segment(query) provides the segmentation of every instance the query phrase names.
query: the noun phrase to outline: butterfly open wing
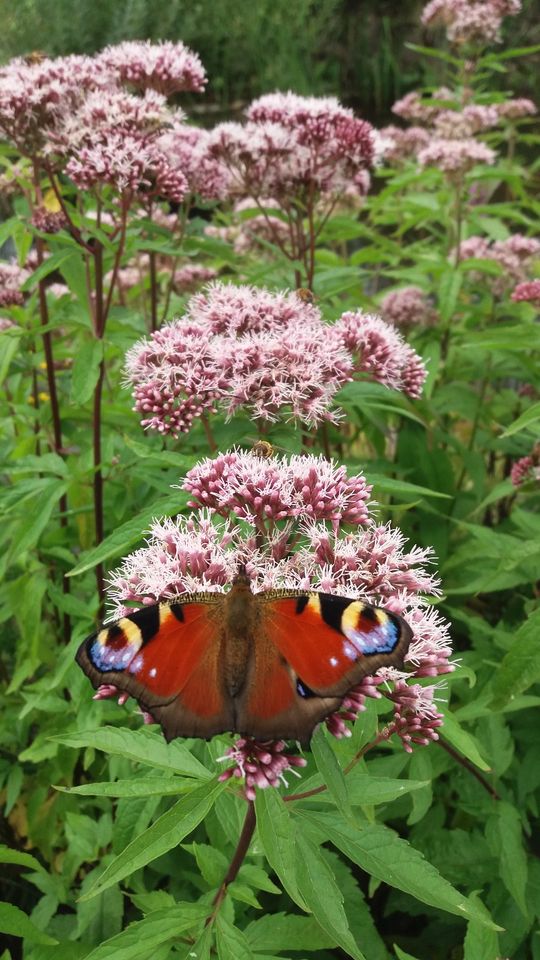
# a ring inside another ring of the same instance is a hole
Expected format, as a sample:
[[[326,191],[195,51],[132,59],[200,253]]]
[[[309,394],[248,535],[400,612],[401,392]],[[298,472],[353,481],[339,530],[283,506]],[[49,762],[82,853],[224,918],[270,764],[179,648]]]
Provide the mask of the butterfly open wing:
[[[253,595],[245,584],[235,582],[229,594],[204,593],[180,596],[176,602],[145,607],[94,633],[80,647],[76,659],[96,688],[107,682],[133,697],[159,722],[167,739],[192,736],[207,738],[226,730],[262,739],[296,739],[308,743],[316,724],[339,707],[344,696],[364,678],[384,665],[401,666],[413,633],[403,618],[363,603],[332,595],[278,591]]]
[[[258,595],[261,601],[260,636],[251,665],[251,673],[238,712],[238,728],[261,738],[292,738],[308,742],[316,724],[339,707],[344,696],[366,676],[375,673],[382,665],[401,667],[412,636],[412,630],[403,619],[379,608],[334,595],[278,592]]]
[[[132,697],[159,722],[167,740],[179,736],[208,738],[221,731],[234,728],[234,718],[230,699],[226,696],[221,679],[219,659],[220,611],[223,600],[221,595],[201,593],[194,599],[192,594],[183,596],[173,603],[153,605],[136,611],[90,636],[80,647],[76,659],[96,689],[102,684],[112,684]]]

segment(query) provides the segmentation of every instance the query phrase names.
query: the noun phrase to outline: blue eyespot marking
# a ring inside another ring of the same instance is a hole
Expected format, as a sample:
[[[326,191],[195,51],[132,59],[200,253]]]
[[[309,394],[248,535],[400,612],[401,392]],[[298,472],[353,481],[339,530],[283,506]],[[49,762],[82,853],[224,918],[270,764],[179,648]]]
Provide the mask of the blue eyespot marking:
[[[398,641],[399,635],[399,628],[388,616],[383,623],[380,623],[368,632],[360,631],[346,625],[343,631],[350,642],[358,653],[365,656],[380,653],[388,653],[393,651]],[[347,649],[348,645],[344,644],[344,652],[346,656],[350,655]]]

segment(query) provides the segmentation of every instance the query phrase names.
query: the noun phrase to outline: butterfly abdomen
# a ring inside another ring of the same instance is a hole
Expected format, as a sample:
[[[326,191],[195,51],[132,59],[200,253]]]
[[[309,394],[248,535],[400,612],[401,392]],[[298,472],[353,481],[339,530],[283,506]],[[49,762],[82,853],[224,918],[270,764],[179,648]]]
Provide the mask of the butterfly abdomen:
[[[239,695],[245,686],[250,658],[250,649],[253,641],[256,619],[256,614],[253,596],[247,582],[239,578],[233,585],[226,599],[222,654],[223,658],[225,689],[231,698]]]

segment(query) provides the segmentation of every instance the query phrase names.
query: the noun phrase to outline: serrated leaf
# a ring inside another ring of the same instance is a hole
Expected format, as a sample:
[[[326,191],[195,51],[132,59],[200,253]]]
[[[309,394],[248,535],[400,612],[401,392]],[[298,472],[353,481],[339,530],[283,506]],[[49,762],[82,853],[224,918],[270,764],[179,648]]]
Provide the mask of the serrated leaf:
[[[55,478],[47,481],[39,495],[33,501],[31,510],[26,510],[21,518],[14,526],[12,530],[12,545],[9,557],[11,563],[30,548],[35,546],[48,524],[55,506],[66,491],[66,484]]]
[[[464,951],[463,960],[492,960],[500,955],[499,946],[499,940],[497,932],[487,926],[471,920],[468,924],[466,937],[464,943]],[[472,893],[470,898],[477,906],[489,919],[489,916],[479,897],[476,893]]]
[[[56,939],[47,935],[37,928],[27,915],[18,907],[12,904],[4,902],[0,902],[0,932],[6,934],[22,938],[32,943],[47,945],[53,945],[59,943]]]
[[[526,899],[526,889],[528,876],[527,863],[527,857],[523,846],[522,825],[519,813],[511,804],[505,801],[498,801],[494,817],[489,821],[487,837],[498,849],[500,865],[500,877],[506,888],[517,904],[524,916],[528,915]]]
[[[0,863],[16,864],[41,872],[47,872],[40,862],[30,854],[22,851],[18,851],[1,844],[0,847]]]
[[[216,928],[216,943],[219,960],[253,960],[254,955],[251,950],[248,942],[243,932],[228,922],[223,915],[219,914],[217,919]]]
[[[291,899],[303,909],[309,911],[304,899],[299,890],[296,877],[296,839],[294,826],[285,804],[275,790],[258,790],[255,802],[258,834],[266,857]]]
[[[80,562],[70,571],[65,575],[70,577],[81,574],[114,556],[120,556],[129,548],[141,541],[153,520],[162,516],[173,516],[182,511],[188,503],[189,495],[185,492],[174,491],[169,495],[157,499],[147,506],[134,517],[119,526],[95,548],[88,552]]]
[[[386,493],[398,496],[417,497],[421,496],[448,499],[452,499],[450,495],[437,490],[433,490],[426,487],[405,481],[373,473],[368,469],[366,473],[367,479],[375,486],[375,493],[380,491]]]
[[[101,364],[103,357],[103,340],[94,339],[79,347],[75,354],[72,372],[70,399],[70,403],[84,405],[92,396],[99,377]]]
[[[351,808],[348,792],[347,781],[332,749],[326,738],[324,725],[320,724],[309,744],[318,769],[329,792],[337,807],[351,823],[355,823],[355,817]]]
[[[122,880],[150,862],[156,859],[175,847],[201,822],[212,807],[218,795],[226,785],[215,780],[205,783],[181,799],[146,830],[132,841],[107,867],[96,884],[82,899],[90,899]]]
[[[145,777],[127,780],[107,781],[84,784],[72,788],[55,785],[53,789],[70,794],[85,796],[98,796],[120,798],[127,798],[161,796],[170,796],[188,792],[194,788],[194,782],[190,780],[185,780],[178,777],[170,778]]]
[[[511,649],[505,654],[495,678],[493,686],[493,706],[498,709],[502,708],[512,699],[526,690],[534,683],[540,679],[540,645],[539,641],[540,619],[540,608],[536,608],[531,614],[526,621],[516,632]]]
[[[365,960],[350,931],[343,905],[343,898],[330,868],[318,851],[317,847],[300,832],[297,837],[297,882],[302,895],[317,921],[330,936],[335,937],[336,943],[350,956],[360,960]]]
[[[169,907],[165,910],[152,913],[143,919],[129,925],[125,930],[101,944],[89,953],[86,960],[147,960],[156,956],[155,948],[163,948],[167,941],[173,941],[183,933],[204,921],[208,908],[200,904],[178,903],[173,907]]]
[[[286,950],[303,951],[314,951],[337,946],[335,938],[323,930],[314,917],[306,917],[298,915],[288,915],[284,913],[266,915],[250,923],[245,931],[246,938],[254,951],[258,954],[268,951],[279,953]]]
[[[69,747],[78,748],[91,747],[105,752],[114,756],[118,756],[153,767],[200,779],[210,779],[211,774],[189,751],[185,745],[177,740],[167,743],[161,735],[148,730],[143,727],[136,731],[120,728],[106,726],[96,730],[77,732],[50,738]]]
[[[387,827],[374,824],[364,827],[360,825],[355,829],[328,814],[303,811],[300,815],[316,828],[322,841],[329,840],[351,860],[372,876],[407,893],[422,902],[456,915],[489,924],[484,915],[463,895],[458,892],[421,853]]]

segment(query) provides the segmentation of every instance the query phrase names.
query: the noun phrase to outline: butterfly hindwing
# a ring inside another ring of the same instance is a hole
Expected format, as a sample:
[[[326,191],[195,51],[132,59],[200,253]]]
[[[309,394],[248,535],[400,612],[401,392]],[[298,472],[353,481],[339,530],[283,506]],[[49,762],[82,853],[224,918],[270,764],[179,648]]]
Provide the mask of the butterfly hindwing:
[[[344,696],[367,675],[372,674],[383,665],[401,666],[412,635],[411,629],[402,618],[362,602],[327,594],[275,593],[255,595],[260,604],[257,641],[251,667],[248,688],[238,716],[240,728],[260,738],[293,738],[307,743],[315,725],[339,707]]]
[[[195,600],[189,594],[170,604],[157,604],[137,610],[113,624],[106,625],[82,644],[77,654],[77,661],[96,688],[103,684],[112,684],[136,699],[143,709],[150,712],[161,725],[167,739],[177,736],[208,736],[232,726],[233,718],[222,685],[219,672],[220,596],[216,594],[198,594]]]

